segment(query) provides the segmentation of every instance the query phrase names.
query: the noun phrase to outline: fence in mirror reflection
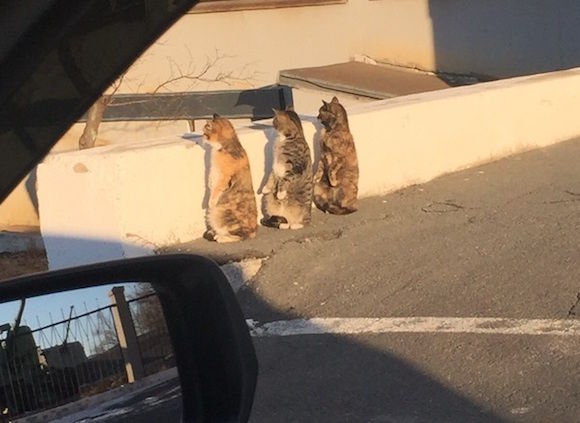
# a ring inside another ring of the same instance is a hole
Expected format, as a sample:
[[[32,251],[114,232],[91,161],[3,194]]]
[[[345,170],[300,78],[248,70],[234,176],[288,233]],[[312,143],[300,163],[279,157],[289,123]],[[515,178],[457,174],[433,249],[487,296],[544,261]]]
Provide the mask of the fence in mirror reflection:
[[[132,284],[127,291],[124,286],[117,286],[98,293],[106,301],[104,293],[108,294],[110,304],[102,307],[88,307],[81,290],[66,293],[79,293],[73,297],[75,305],[69,305],[66,312],[61,308],[61,319],[54,321],[49,304],[58,303],[52,294],[43,301],[38,297],[24,303],[24,318],[0,325],[0,421],[6,421],[69,403],[110,390],[174,367],[175,363],[172,346],[159,301],[149,284]],[[41,318],[36,313],[44,313],[43,320],[49,320],[50,324],[41,324]],[[7,320],[10,314],[0,312],[0,319]]]

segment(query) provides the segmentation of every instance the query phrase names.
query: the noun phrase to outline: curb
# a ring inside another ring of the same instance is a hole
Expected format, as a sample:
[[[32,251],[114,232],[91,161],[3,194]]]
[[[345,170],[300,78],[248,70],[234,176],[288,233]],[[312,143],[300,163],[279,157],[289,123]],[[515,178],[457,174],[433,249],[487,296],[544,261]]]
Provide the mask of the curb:
[[[130,393],[137,394],[145,389],[165,382],[178,377],[177,367],[169,369],[147,377],[131,384],[124,385],[118,388],[86,398],[32,415],[19,418],[11,421],[14,423],[39,423],[48,422],[87,410],[89,408],[117,399],[123,395]]]
[[[41,234],[36,232],[24,232],[0,231],[0,253],[14,253],[27,252],[32,250],[39,251],[45,251],[44,243]]]

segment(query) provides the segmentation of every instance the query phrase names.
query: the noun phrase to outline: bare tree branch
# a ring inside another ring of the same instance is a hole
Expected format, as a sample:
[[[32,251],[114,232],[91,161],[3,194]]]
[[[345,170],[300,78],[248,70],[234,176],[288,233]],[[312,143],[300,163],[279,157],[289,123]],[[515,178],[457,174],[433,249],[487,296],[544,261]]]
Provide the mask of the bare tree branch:
[[[80,150],[94,147],[100,125],[105,111],[112,98],[112,95],[102,95],[93,105],[89,110],[87,119],[83,133],[79,140],[79,148]]]
[[[113,97],[121,87],[125,74],[124,72],[115,82],[112,86],[112,91],[108,94],[103,94],[91,107],[88,112],[86,124],[82,134],[79,140],[79,150],[93,148],[97,138],[100,125],[106,109],[112,100]]]
[[[120,88],[124,81],[125,75],[126,77],[126,72],[124,72],[114,83],[112,86],[113,89],[111,93],[107,94],[110,95],[111,97],[115,95]]]
[[[196,83],[202,82],[211,83],[219,82],[224,84],[230,86],[235,82],[251,82],[252,76],[245,77],[241,72],[236,72],[232,71],[224,72],[220,71],[215,74],[210,76],[210,72],[215,69],[220,62],[231,57],[220,53],[217,50],[213,58],[208,58],[202,68],[197,71],[191,68],[193,61],[190,61],[190,68],[185,72],[173,59],[168,57],[168,61],[172,70],[172,76],[168,79],[160,84],[151,91],[152,95],[167,87],[179,81],[187,80]],[[246,71],[246,66],[243,66],[242,71]],[[173,76],[174,72],[177,75]],[[191,58],[191,51],[189,53]]]
[[[221,62],[232,57],[221,53],[216,49],[213,57],[206,58],[206,62],[200,69],[196,69],[192,52],[187,48],[190,60],[186,70],[171,58],[167,56],[170,72],[170,77],[155,87],[149,94],[153,95],[161,91],[171,92],[168,88],[180,81],[191,81],[190,88],[198,83],[221,83],[225,85],[230,86],[236,83],[246,83],[250,84],[255,75],[244,76],[249,66],[245,65],[237,71],[232,71],[224,72],[218,69]],[[124,82],[125,73],[111,86],[111,91],[101,96],[89,110],[85,127],[82,135],[79,140],[79,149],[85,149],[94,147],[105,111]],[[115,105],[124,105],[136,103],[137,102],[127,102],[123,103],[115,103]],[[137,92],[142,87],[144,81],[140,82]]]

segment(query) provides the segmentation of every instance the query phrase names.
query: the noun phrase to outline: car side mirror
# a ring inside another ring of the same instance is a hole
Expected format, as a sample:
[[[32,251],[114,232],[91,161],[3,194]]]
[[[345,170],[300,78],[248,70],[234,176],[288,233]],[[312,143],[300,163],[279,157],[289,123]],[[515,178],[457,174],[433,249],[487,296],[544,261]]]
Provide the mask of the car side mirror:
[[[175,361],[179,375],[183,402],[183,422],[246,422],[249,418],[256,386],[258,366],[254,349],[247,325],[229,282],[215,263],[203,257],[191,255],[167,255],[123,260],[41,273],[0,282],[0,302],[14,301],[66,291],[112,284],[143,282],[150,283],[158,297],[173,346]]]

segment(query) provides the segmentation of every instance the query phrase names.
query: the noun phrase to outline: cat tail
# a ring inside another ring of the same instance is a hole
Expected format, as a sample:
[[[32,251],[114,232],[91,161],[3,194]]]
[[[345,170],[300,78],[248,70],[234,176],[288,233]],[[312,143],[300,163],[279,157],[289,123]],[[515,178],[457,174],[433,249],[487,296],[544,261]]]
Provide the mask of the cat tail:
[[[359,210],[355,207],[341,206],[334,204],[327,204],[326,210],[322,210],[329,213],[337,215],[345,215],[353,213]]]
[[[340,205],[333,203],[328,202],[327,200],[321,197],[315,197],[314,200],[315,205],[323,212],[338,215],[345,215],[353,213],[359,210],[355,207],[352,207]]]

